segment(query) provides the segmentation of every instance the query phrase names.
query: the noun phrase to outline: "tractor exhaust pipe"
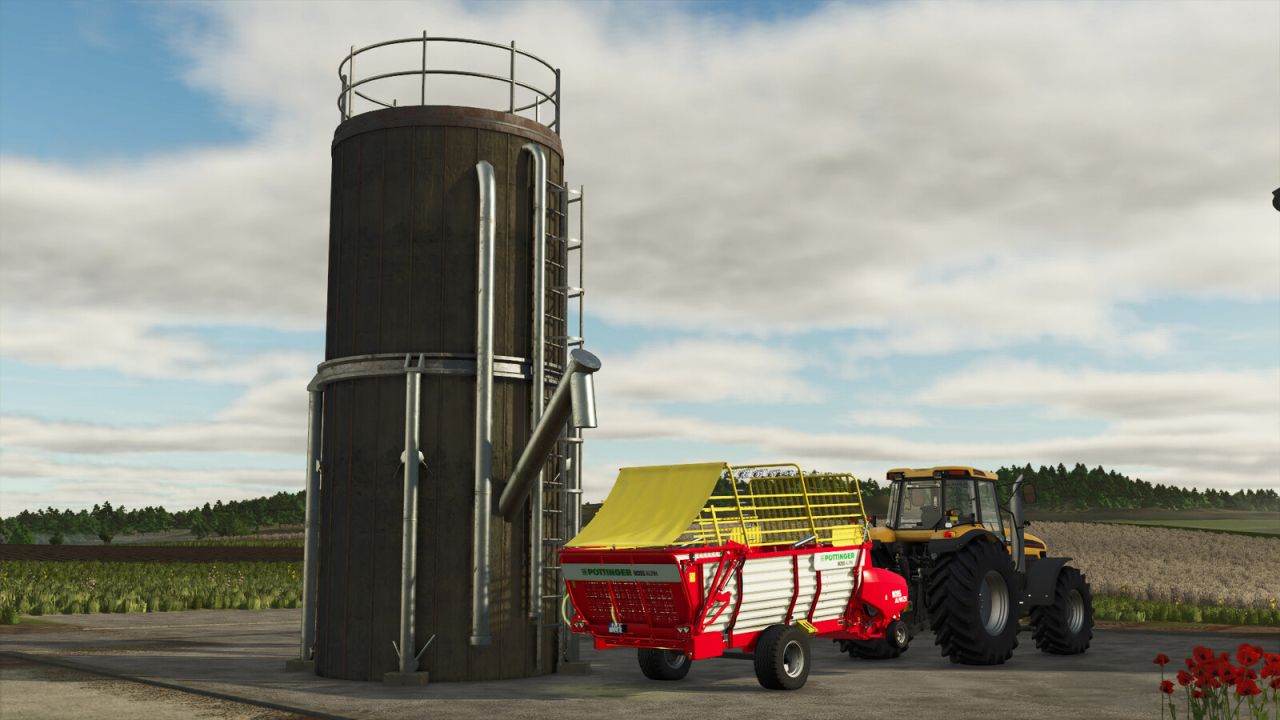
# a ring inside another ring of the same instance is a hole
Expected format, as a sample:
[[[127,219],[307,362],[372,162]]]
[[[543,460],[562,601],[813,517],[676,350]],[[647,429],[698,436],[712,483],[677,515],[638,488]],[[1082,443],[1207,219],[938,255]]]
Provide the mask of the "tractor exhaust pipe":
[[[513,520],[539,474],[566,423],[571,420],[576,427],[595,427],[595,412],[593,374],[601,368],[600,360],[593,354],[581,348],[571,351],[569,364],[517,463],[499,500],[498,511],[509,523]]]
[[[1024,477],[1019,475],[1013,486],[1010,501],[1010,511],[1013,517],[1014,526],[1011,530],[1013,557],[1016,572],[1022,574],[1026,573],[1024,527],[1025,523],[1025,516],[1023,498],[1021,491]]]

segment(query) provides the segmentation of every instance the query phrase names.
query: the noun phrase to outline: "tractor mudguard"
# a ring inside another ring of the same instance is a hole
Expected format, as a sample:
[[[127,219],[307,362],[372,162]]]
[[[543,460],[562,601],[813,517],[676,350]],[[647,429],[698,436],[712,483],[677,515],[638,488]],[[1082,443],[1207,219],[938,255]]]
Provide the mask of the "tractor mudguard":
[[[897,619],[909,601],[907,583],[902,576],[892,571],[868,566],[863,569],[862,585],[860,591],[860,599],[890,619]]]
[[[995,542],[1004,543],[993,533],[987,530],[968,531],[954,538],[934,539],[928,540],[928,552],[932,555],[939,555],[956,551],[979,538],[987,538]]]
[[[1026,603],[1031,606],[1041,606],[1053,604],[1054,594],[1058,576],[1069,557],[1051,557],[1037,560],[1028,559],[1028,564],[1026,588]]]

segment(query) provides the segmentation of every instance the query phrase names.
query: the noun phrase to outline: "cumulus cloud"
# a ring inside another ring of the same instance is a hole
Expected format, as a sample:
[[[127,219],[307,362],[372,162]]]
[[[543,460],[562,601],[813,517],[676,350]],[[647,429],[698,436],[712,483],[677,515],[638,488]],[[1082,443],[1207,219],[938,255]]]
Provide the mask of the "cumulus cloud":
[[[1280,150],[1278,5],[1265,3],[835,4],[770,25],[687,16],[677,4],[272,3],[177,6],[159,10],[187,64],[180,72],[254,133],[250,142],[90,166],[55,164],[10,154],[0,160],[0,349],[7,357],[68,367],[112,367],[143,376],[238,382],[253,389],[234,407],[202,424],[134,429],[5,417],[1,430],[6,448],[77,452],[208,450],[301,452],[305,397],[299,389],[312,362],[286,352],[231,361],[193,336],[161,331],[162,327],[234,324],[313,329],[323,326],[329,179],[327,147],[336,120],[337,62],[349,47],[420,32],[518,42],[564,69],[566,174],[588,188],[590,312],[621,326],[681,327],[704,339],[655,345],[609,362],[599,379],[602,401],[619,405],[595,437],[688,439],[836,464],[1085,459],[1191,475],[1229,486],[1276,479],[1278,398],[1272,371],[1133,376],[1029,366],[961,373],[938,381],[929,397],[939,403],[1037,404],[1051,413],[1107,419],[1107,433],[1020,443],[919,443],[879,435],[813,433],[660,414],[658,403],[783,403],[821,400],[821,380],[769,339],[804,331],[858,332],[864,342],[845,342],[827,368],[860,358],[998,348],[1038,340],[1149,357],[1178,350],[1170,329],[1132,319],[1120,306],[1167,297],[1273,299],[1280,297],[1280,244],[1267,198]],[[501,103],[503,88],[432,81],[429,102]],[[504,56],[459,53],[435,56],[444,65],[505,73]],[[361,73],[414,66],[418,59],[389,56],[361,66]],[[916,428],[919,416],[878,414],[878,427]],[[669,367],[673,351],[696,361]]]
[[[790,404],[816,402],[822,398],[821,387],[801,376],[811,362],[799,353],[753,342],[702,340],[685,340],[648,346],[636,352],[610,360],[608,372],[600,374],[596,382],[602,402],[679,402],[708,403],[721,402]]]
[[[1156,372],[1112,372],[1089,369],[1048,368],[1036,363],[1011,361],[989,364],[944,377],[916,394],[915,400],[932,404],[968,407],[1022,405],[1043,406],[1059,416],[1111,418],[1140,422],[1145,426],[1180,421],[1206,415],[1215,417],[1214,423],[1222,424],[1224,415],[1242,414],[1256,416],[1252,421],[1275,431],[1274,439],[1280,442],[1280,368],[1265,370]]]
[[[593,311],[619,322],[742,332],[837,328],[880,329],[888,352],[938,352],[1043,337],[1156,352],[1168,347],[1158,328],[1130,328],[1114,305],[1170,293],[1274,298],[1280,262],[1274,219],[1257,189],[1273,185],[1280,104],[1260,99],[1280,69],[1275,48],[1280,9],[1271,4],[1088,4],[975,5],[931,3],[870,6],[834,4],[776,27],[690,19],[677,6],[547,5],[391,5],[266,3],[203,6],[170,13],[191,83],[218,96],[260,134],[254,143],[97,168],[60,167],[7,156],[0,177],[0,285],[6,306],[75,309],[91,305],[141,314],[317,326],[322,322],[327,190],[326,136],[336,123],[337,61],[350,45],[415,34],[422,23],[462,37],[513,38],[564,68],[565,132],[570,177],[590,187],[592,235]],[[480,101],[476,82],[454,88],[442,79],[430,91],[437,102]],[[503,58],[479,54],[474,63],[500,72]]]

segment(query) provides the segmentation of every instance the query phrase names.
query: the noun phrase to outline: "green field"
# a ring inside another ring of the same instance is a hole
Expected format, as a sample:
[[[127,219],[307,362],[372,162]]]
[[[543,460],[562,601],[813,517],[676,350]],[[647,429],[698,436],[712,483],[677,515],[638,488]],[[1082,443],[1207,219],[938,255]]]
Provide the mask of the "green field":
[[[298,607],[301,599],[301,563],[145,563],[0,561],[0,624],[14,624],[23,615],[40,615],[177,611],[193,609],[249,609]]]
[[[1034,521],[1110,523],[1198,530],[1256,536],[1280,537],[1280,514],[1270,512],[1203,510],[1174,511],[1157,509],[1125,510],[1106,510],[1083,512],[1039,512],[1032,508],[1027,514],[1034,524],[1029,532],[1035,533]]]

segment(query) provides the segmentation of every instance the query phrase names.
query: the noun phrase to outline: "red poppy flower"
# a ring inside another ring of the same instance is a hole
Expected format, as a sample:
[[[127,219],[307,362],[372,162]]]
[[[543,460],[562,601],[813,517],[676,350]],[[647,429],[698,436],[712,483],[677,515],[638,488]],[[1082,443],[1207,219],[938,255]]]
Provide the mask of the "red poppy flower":
[[[1200,690],[1193,690],[1192,695],[1193,698],[1198,699],[1205,697],[1205,693]]]
[[[1248,696],[1259,695],[1263,691],[1252,681],[1243,679],[1237,684],[1236,693],[1241,696]]]
[[[1160,653],[1154,658],[1153,663],[1158,665],[1162,667],[1169,663],[1170,659],[1166,654]]]
[[[1193,657],[1197,663],[1203,663],[1211,661],[1215,658],[1213,651],[1203,646],[1198,646],[1193,649]]]
[[[1196,665],[1191,658],[1187,658],[1184,660],[1187,670],[1194,670],[1196,667]]]
[[[1268,684],[1271,689],[1275,690],[1280,690],[1280,676],[1272,678]]]
[[[1173,682],[1166,680],[1161,682],[1160,688],[1162,693],[1170,694],[1174,693]]]
[[[1239,647],[1236,654],[1236,659],[1239,664],[1243,666],[1250,666],[1256,663],[1262,658],[1263,652],[1262,648],[1247,643],[1243,643]]]
[[[1190,684],[1194,677],[1189,673],[1185,671],[1179,671],[1176,676],[1179,684],[1184,687]]]

